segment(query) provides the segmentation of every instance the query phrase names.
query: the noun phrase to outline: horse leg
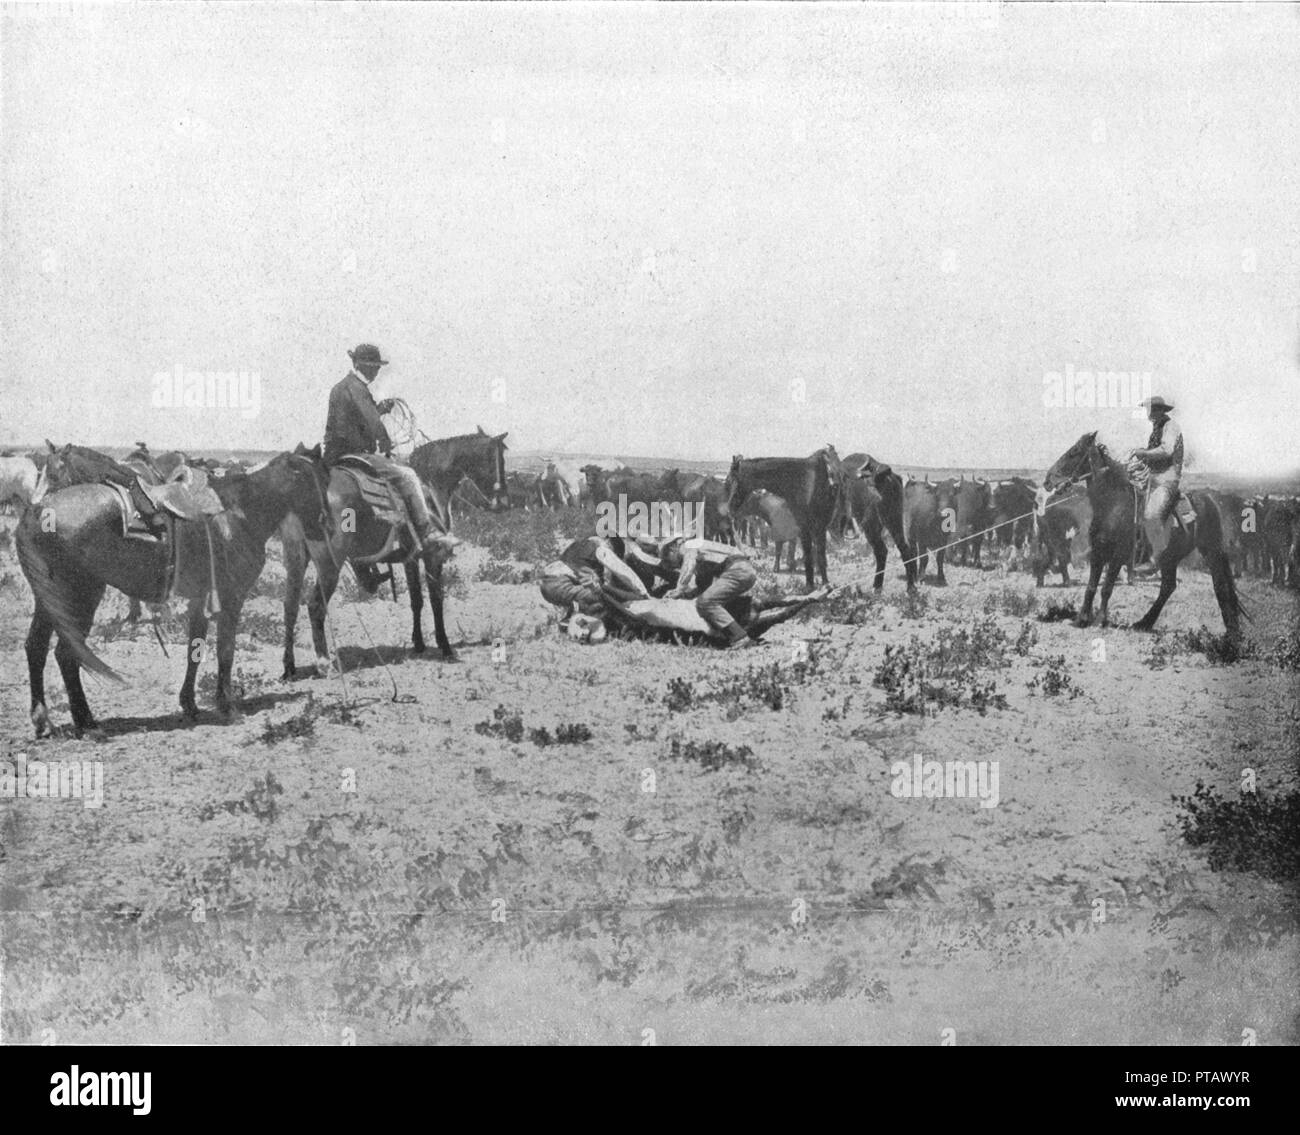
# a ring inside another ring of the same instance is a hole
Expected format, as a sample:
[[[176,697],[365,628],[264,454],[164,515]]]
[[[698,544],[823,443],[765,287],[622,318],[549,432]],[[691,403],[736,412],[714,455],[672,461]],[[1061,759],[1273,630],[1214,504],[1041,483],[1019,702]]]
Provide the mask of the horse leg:
[[[284,617],[283,680],[292,680],[296,674],[295,643],[296,622],[299,612],[302,590],[307,564],[307,551],[305,542],[282,534],[283,557],[286,574],[283,611]]]
[[[881,533],[873,530],[868,537],[875,557],[875,572],[873,584],[873,590],[882,591],[884,582],[887,553],[887,547]]]
[[[807,591],[812,591],[815,587],[815,572],[817,564],[813,533],[810,528],[804,527],[800,533],[800,541],[804,557],[804,565]]]
[[[1092,620],[1092,609],[1102,570],[1106,562],[1099,551],[1095,551],[1090,558],[1089,578],[1086,587],[1082,605],[1074,625],[1078,627],[1088,627]]]
[[[404,566],[408,589],[408,595],[412,616],[412,640],[414,653],[421,654],[425,651],[425,643],[422,632],[422,620],[423,594],[418,561],[408,561]]]
[[[315,656],[315,671],[318,678],[328,677],[332,667],[325,631],[325,617],[328,605],[336,589],[340,570],[331,557],[327,563],[324,559],[317,566],[318,575],[316,585],[309,594],[308,606]]]
[[[68,696],[76,736],[81,737],[84,731],[98,728],[85,695],[81,679],[81,667],[70,647],[66,647],[61,635],[55,650],[55,657],[63,677]],[[105,585],[87,581],[87,585],[77,593],[76,606],[72,614],[77,626],[83,637],[88,634],[93,622],[94,614],[104,594]]]
[[[1103,576],[1100,595],[1100,612],[1102,629],[1109,627],[1108,607],[1111,595],[1119,574],[1121,566],[1121,561],[1113,557],[1105,566]]]
[[[818,562],[818,568],[823,585],[829,585],[827,554],[826,548],[827,540],[827,534],[825,529],[814,532],[814,540]]]
[[[133,596],[129,596],[129,606],[126,618],[127,622],[131,624],[136,623],[141,619],[142,611],[140,600]]]
[[[205,648],[208,625],[208,619],[203,610],[204,602],[202,598],[190,600],[188,611],[188,631],[186,675],[180,692],[179,699],[184,716],[192,721],[198,718],[198,709],[195,699],[195,684],[197,672]]]
[[[1137,622],[1132,625],[1132,630],[1149,631],[1153,628],[1164,606],[1177,587],[1177,560],[1169,561],[1173,558],[1167,555],[1168,549],[1158,558],[1161,570],[1161,585],[1157,596],[1148,612]]]
[[[236,631],[243,603],[243,597],[226,596],[222,600],[222,609],[218,619],[218,667],[216,697],[216,708],[223,717],[230,718],[232,711],[230,684],[235,648]]]
[[[36,730],[36,737],[40,738],[53,733],[45,701],[44,672],[54,628],[38,603],[32,618],[25,645],[29,671],[29,682],[31,694],[30,718]]]
[[[445,662],[458,661],[457,656],[447,637],[444,618],[444,594],[441,562],[434,563],[431,559],[426,562],[426,580],[429,592],[429,600],[434,614],[435,630],[435,640]]]

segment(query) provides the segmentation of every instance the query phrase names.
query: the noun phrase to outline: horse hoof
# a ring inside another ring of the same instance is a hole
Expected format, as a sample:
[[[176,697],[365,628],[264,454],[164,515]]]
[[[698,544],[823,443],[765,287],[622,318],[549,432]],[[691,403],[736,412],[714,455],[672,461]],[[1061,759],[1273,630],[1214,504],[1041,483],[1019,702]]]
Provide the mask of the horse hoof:
[[[35,729],[35,735],[37,739],[53,736],[54,732],[45,705],[40,705],[31,712],[31,720]]]
[[[286,665],[283,670],[282,675],[282,681],[293,681],[296,677],[296,666],[292,665]]]
[[[317,678],[322,679],[329,677],[331,672],[332,667],[330,659],[324,656],[318,656],[314,664],[314,673]]]
[[[197,722],[199,716],[199,712],[196,706],[182,706],[182,719],[188,724],[193,724]]]
[[[1086,628],[1090,625],[1091,621],[1089,618],[1075,618],[1073,625],[1077,628]]]
[[[442,661],[448,663],[456,663],[460,662],[460,658],[454,650],[449,648],[442,651]]]

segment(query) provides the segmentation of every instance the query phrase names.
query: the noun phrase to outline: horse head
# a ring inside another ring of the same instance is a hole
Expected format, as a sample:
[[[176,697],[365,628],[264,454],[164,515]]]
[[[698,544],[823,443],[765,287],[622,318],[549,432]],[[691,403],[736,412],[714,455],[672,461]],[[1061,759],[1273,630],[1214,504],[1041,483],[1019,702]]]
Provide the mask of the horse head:
[[[724,481],[724,494],[730,512],[734,515],[738,513],[753,490],[744,475],[744,459],[742,455],[737,454],[732,457],[729,471]]]
[[[329,472],[323,462],[321,446],[319,442],[309,449],[299,442],[293,452],[283,455],[289,474],[289,480],[285,485],[285,492],[291,499],[291,510],[298,516],[309,539],[318,540],[333,537],[335,530],[334,519],[328,503]]]
[[[1098,450],[1096,430],[1083,435],[1063,454],[1057,460],[1044,476],[1043,487],[1051,492],[1090,475],[1093,471],[1094,457]]]
[[[509,509],[509,502],[504,454],[507,448],[505,441],[508,431],[498,435],[489,435],[479,426],[475,438],[481,444],[475,445],[475,459],[465,474],[487,500],[490,510]]]

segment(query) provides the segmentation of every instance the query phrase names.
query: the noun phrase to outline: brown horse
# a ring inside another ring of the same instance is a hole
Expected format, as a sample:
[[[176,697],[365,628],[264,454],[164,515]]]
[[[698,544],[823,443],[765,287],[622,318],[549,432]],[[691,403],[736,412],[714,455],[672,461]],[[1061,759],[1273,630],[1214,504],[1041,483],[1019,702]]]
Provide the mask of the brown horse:
[[[820,572],[822,583],[828,583],[826,552],[826,532],[836,505],[838,458],[830,447],[824,447],[806,458],[763,458],[747,459],[739,455],[734,456],[726,481],[728,508],[731,515],[738,515],[748,497],[757,489],[765,489],[779,497],[788,505],[798,523],[805,564],[806,586],[811,591],[815,586],[815,572]]]
[[[1101,626],[1108,626],[1108,603],[1120,568],[1129,563],[1139,529],[1139,498],[1124,464],[1110,456],[1093,431],[1084,435],[1056,461],[1044,478],[1044,486],[1051,492],[1084,479],[1093,513],[1089,529],[1090,551],[1090,573],[1076,627],[1090,625],[1094,598],[1101,580]],[[1177,585],[1177,565],[1196,547],[1210,570],[1215,594],[1228,635],[1236,639],[1240,633],[1239,618],[1244,612],[1235,587],[1225,544],[1223,519],[1213,498],[1204,492],[1188,494],[1198,516],[1190,532],[1179,526],[1156,563],[1162,579],[1159,593],[1148,611],[1131,629],[1150,631]]]
[[[164,545],[125,537],[119,500],[112,487],[84,482],[53,492],[22,516],[15,539],[19,562],[35,596],[35,609],[26,642],[31,690],[31,716],[38,738],[51,731],[44,691],[44,670],[52,634],[59,634],[55,655],[62,673],[77,735],[98,728],[82,688],[81,667],[116,681],[124,680],[90,651],[85,640],[108,584],[135,598],[160,602],[168,596],[169,549]],[[178,555],[172,591],[189,599],[188,665],[179,700],[187,719],[198,717],[193,691],[209,620],[205,605],[214,576],[219,600],[217,705],[222,714],[230,711],[229,683],[238,621],[245,598],[264,566],[266,541],[290,510],[298,511],[314,533],[322,486],[318,481],[318,462],[284,452],[253,472],[229,475],[212,485],[227,510],[209,524],[176,520],[174,530]]]
[[[355,477],[342,465],[331,469],[322,508],[332,521],[328,540],[306,539],[300,522],[291,516],[281,528],[286,574],[283,674],[287,680],[296,676],[294,634],[309,555],[317,569],[317,580],[307,599],[318,677],[326,676],[331,668],[324,625],[326,608],[346,562],[401,564],[405,572],[413,621],[412,638],[415,654],[425,652],[421,621],[423,602],[419,557],[412,557],[412,537],[403,525],[395,531],[390,523],[376,516]],[[447,538],[422,558],[435,625],[435,640],[444,660],[457,659],[445,631],[442,567],[457,542],[450,534],[449,499],[462,480],[468,477],[493,508],[510,507],[504,463],[506,433],[492,437],[479,429],[478,433],[431,441],[416,448],[407,461],[424,483],[431,512]]]
[[[137,477],[143,484],[160,485],[184,458],[179,453],[163,454],[164,458],[178,457],[178,461],[168,461],[165,468],[152,458],[143,442],[137,442],[137,449],[121,461],[88,447],[68,443],[60,448],[47,439],[46,473],[48,489],[55,490],[75,484],[97,484],[116,483],[128,488]],[[138,622],[142,612],[140,599],[129,595],[129,606],[126,621],[133,624]]]

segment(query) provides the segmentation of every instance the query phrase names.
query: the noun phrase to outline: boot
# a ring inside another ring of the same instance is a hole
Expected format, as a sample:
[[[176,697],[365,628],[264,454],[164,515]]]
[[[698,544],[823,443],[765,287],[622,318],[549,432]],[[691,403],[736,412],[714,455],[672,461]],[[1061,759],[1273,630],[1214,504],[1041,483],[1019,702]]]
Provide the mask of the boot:
[[[1169,544],[1170,527],[1165,523],[1144,522],[1144,531],[1151,548],[1150,562],[1154,569],[1159,570],[1159,563],[1160,557]]]
[[[454,550],[462,541],[453,535],[441,533],[432,527],[420,535],[420,545],[417,554],[424,555],[433,554],[440,562],[451,557]]]

